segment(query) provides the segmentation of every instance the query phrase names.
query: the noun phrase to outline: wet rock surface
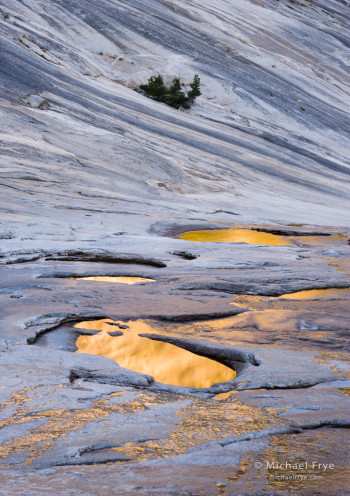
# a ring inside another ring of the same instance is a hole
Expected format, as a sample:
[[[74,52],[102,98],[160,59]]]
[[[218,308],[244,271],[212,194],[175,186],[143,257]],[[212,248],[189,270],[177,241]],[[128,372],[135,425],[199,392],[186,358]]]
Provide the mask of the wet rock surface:
[[[348,6],[339,0],[297,2],[266,0],[159,2],[67,0],[19,2],[8,0],[0,8],[1,41],[0,99],[2,160],[0,174],[0,368],[0,495],[82,495],[223,496],[348,494],[349,401],[350,254],[348,220],[349,141],[345,86],[346,75]],[[147,322],[156,329],[144,339],[158,339],[228,364],[238,372],[234,379],[205,388],[180,387],[158,382],[152,376],[121,367],[108,357],[75,353],[80,335],[97,335],[101,330],[77,328],[76,323],[112,319],[110,334],[117,341],[130,325]],[[195,72],[201,76],[203,94],[189,111],[177,111],[140,95],[132,89],[158,73],[191,81]],[[198,243],[177,238],[184,231],[242,228],[287,238],[289,244],[277,246],[260,243]],[[97,276],[152,278],[152,284],[121,285],[108,282],[71,279]],[[334,292],[289,298],[292,292],[331,288]],[[305,464],[303,468],[279,467],[284,464]]]
[[[343,452],[350,423],[347,336],[350,294],[347,274],[321,253],[325,237],[320,237],[317,245],[307,248],[307,262],[299,257],[299,247],[255,247],[251,245],[195,245],[200,258],[190,260],[169,256],[168,243],[178,244],[176,239],[166,241],[163,254],[158,247],[157,258],[166,261],[166,268],[96,263],[87,267],[84,262],[38,260],[2,266],[3,283],[7,290],[1,294],[4,311],[2,350],[1,470],[6,477],[6,491],[15,494],[31,494],[18,477],[21,473],[31,485],[30,491],[40,491],[49,474],[51,494],[99,494],[99,485],[105,484],[107,493],[115,483],[123,494],[239,494],[257,494],[262,488],[273,494],[287,494],[303,486],[303,494],[313,494],[316,481],[322,493],[331,482],[336,494],[345,494],[346,463]],[[110,332],[115,340],[140,320],[151,323],[157,332],[146,337],[168,342],[232,366],[238,375],[231,381],[200,389],[158,383],[152,377],[119,367],[112,359],[75,352],[78,335],[97,335],[98,326],[89,330],[73,326],[82,320],[111,319]],[[294,470],[282,471],[270,464],[295,460],[334,464],[335,469],[310,468],[302,473],[308,480],[280,480],[281,474],[295,475]],[[152,284],[128,285],[69,278],[92,275],[145,277],[156,280]],[[316,293],[299,300],[290,290],[332,286],[340,289]],[[340,254],[339,260],[346,259],[348,248],[335,242],[327,248]],[[234,293],[227,285],[254,288],[251,295]],[[228,258],[229,266],[217,268],[217,255]],[[20,308],[11,296],[19,290],[22,295]],[[218,286],[214,289],[198,289],[206,278],[206,286]],[[276,258],[278,254],[278,267],[266,263]],[[238,263],[250,266],[249,270],[236,268]],[[267,296],[271,291],[281,296]]]

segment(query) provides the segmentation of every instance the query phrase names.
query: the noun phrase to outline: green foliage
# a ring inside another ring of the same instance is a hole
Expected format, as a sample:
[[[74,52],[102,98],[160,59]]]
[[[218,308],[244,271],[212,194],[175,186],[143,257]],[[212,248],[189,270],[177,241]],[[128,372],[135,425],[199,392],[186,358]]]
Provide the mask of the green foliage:
[[[198,75],[196,74],[193,81],[190,85],[191,89],[188,93],[188,96],[189,98],[194,100],[196,97],[201,95],[202,94],[200,90],[200,79]]]
[[[173,83],[171,87],[169,89],[169,93],[174,95],[180,92],[181,92],[181,85],[180,78],[177,77],[173,79],[172,83]]]
[[[160,102],[166,103],[168,105],[177,109],[182,108],[189,109],[194,102],[197,96],[201,96],[200,85],[200,79],[198,75],[195,75],[193,81],[190,85],[191,89],[186,95],[182,88],[183,85],[178,77],[174,78],[170,87],[166,87],[162,76],[158,75],[157,77],[151,76],[148,80],[147,84],[140,85],[140,90],[148,97]]]
[[[181,83],[179,78],[174,78],[172,82],[172,86],[168,89],[168,92],[169,96],[165,99],[165,103],[175,108],[180,108],[180,107],[185,105],[187,97],[186,97],[184,92],[182,91],[181,90]]]
[[[48,99],[43,99],[45,100],[42,100],[38,106],[38,108],[42,109],[46,106],[47,106],[49,102],[48,103]]]
[[[167,91],[167,89],[164,83],[163,77],[160,74],[156,77],[153,76],[148,79],[148,84],[139,86],[141,87],[139,88],[144,91],[146,95],[158,101],[164,101],[164,98]]]

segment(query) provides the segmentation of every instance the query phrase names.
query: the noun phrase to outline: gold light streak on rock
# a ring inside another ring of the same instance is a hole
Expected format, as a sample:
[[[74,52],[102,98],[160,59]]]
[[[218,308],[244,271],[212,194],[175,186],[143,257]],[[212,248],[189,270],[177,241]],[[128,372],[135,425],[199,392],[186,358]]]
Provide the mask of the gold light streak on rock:
[[[14,392],[3,407],[14,407],[14,415],[0,423],[0,428],[21,424],[28,422],[34,422],[43,419],[47,420],[45,424],[33,427],[27,433],[4,442],[0,447],[0,468],[7,467],[6,458],[15,453],[20,453],[25,452],[27,455],[25,461],[17,465],[29,465],[35,460],[39,459],[43,455],[45,451],[51,449],[57,440],[65,436],[69,433],[76,431],[85,427],[88,423],[97,419],[102,420],[107,418],[112,413],[117,413],[128,415],[145,409],[145,403],[142,394],[133,400],[111,405],[110,406],[109,401],[116,393],[113,393],[106,399],[95,401],[89,409],[76,409],[68,410],[62,409],[31,412],[27,404],[33,400],[32,395],[34,388],[26,388],[22,390]],[[149,405],[161,403],[156,397],[152,397],[147,400]]]
[[[192,398],[192,403],[186,407],[176,412],[178,419],[177,426],[168,438],[161,440],[147,440],[143,442],[129,442],[120,447],[116,448],[134,461],[141,462],[162,457],[169,457],[184,454],[190,447],[222,439],[230,435],[236,436],[269,428],[273,426],[285,425],[286,421],[276,414],[268,412],[264,409],[248,406],[237,400],[231,402],[219,401],[211,401],[201,398]]]

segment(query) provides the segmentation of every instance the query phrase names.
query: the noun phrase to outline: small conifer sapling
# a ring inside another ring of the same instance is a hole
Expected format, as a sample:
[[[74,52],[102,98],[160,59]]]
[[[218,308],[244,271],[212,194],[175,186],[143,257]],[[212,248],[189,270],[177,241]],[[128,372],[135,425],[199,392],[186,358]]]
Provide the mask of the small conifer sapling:
[[[162,75],[155,76],[151,76],[148,80],[147,84],[140,85],[140,90],[148,97],[160,102],[166,103],[168,105],[178,109],[183,108],[187,109],[191,107],[195,101],[196,97],[201,95],[200,86],[200,79],[197,73],[194,77],[193,81],[190,85],[191,89],[186,95],[182,88],[183,85],[178,77],[173,78],[171,87],[166,87]]]

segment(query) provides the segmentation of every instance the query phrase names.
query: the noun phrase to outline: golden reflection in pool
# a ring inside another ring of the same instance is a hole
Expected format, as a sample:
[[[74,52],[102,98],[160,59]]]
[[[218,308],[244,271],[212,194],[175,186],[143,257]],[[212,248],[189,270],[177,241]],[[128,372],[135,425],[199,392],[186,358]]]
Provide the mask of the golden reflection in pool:
[[[202,242],[226,242],[237,243],[260,244],[272,246],[280,246],[293,245],[289,241],[287,236],[278,235],[246,229],[222,229],[218,230],[191,231],[183,233],[178,237],[183,240]]]
[[[298,245],[315,246],[331,247],[346,245],[348,237],[343,235],[334,234],[329,236],[316,235],[306,236],[301,236],[295,237]]]
[[[282,295],[278,298],[285,299],[291,299],[295,300],[304,299],[327,298],[346,296],[349,294],[350,288],[330,288],[326,289],[322,289],[310,290],[301,291]]]
[[[158,334],[160,333],[148,323],[140,320],[127,322],[128,329],[122,329],[123,335],[114,337],[108,334],[119,329],[111,320],[87,321],[75,325],[76,328],[102,331],[94,336],[80,336],[77,341],[78,352],[100,355],[111,358],[121,366],[142,373],[152,375],[157,382],[186,387],[206,388],[215,383],[229,381],[235,377],[235,371],[213,360],[195,354],[165,342],[156,341],[141,337],[137,334],[147,333]],[[125,322],[116,322],[122,326]]]
[[[237,393],[237,391],[232,390],[224,393],[220,393],[216,395],[215,395],[213,399],[216,400],[220,401],[228,399],[232,394]]]
[[[140,277],[135,277],[113,276],[88,276],[86,277],[75,277],[69,278],[75,280],[86,280],[91,281],[104,282],[124,284],[130,285],[135,284],[142,283],[157,282],[153,279],[144,278]]]

